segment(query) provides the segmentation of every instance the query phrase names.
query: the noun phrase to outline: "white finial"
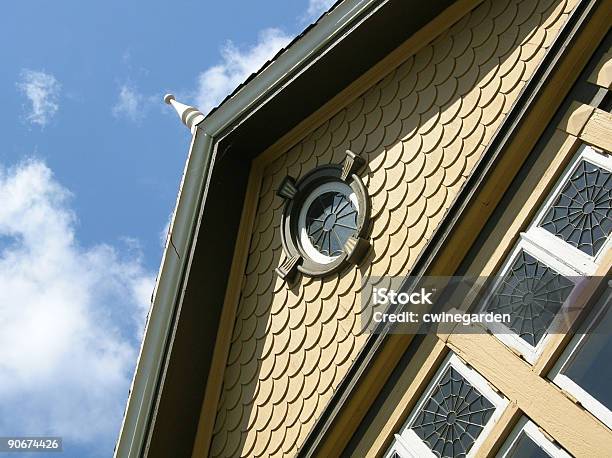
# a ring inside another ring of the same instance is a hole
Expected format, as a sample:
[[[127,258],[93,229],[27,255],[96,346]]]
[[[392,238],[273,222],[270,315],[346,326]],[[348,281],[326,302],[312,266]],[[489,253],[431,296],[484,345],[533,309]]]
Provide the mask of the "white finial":
[[[166,94],[164,97],[164,102],[167,104],[172,105],[178,114],[184,124],[194,133],[195,126],[201,122],[205,117],[201,112],[194,107],[178,102],[173,94]]]

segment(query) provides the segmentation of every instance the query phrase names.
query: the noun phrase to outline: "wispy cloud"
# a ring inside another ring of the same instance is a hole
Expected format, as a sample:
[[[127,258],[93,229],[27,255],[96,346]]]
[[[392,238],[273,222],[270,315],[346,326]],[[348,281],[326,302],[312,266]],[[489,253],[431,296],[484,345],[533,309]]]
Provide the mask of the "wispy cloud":
[[[135,122],[141,121],[145,116],[151,102],[151,97],[143,96],[133,85],[123,84],[120,89],[117,101],[112,110],[114,116],[118,118],[123,118]]]
[[[112,451],[125,404],[154,280],[154,276],[143,267],[138,251],[138,244],[128,240],[126,250],[104,244],[84,248],[78,241],[75,229],[76,216],[71,209],[69,192],[56,181],[48,167],[40,161],[28,161],[12,169],[0,168],[0,330],[0,430],[8,434],[36,433],[61,435],[68,441],[94,444],[101,456],[108,456]]]
[[[168,238],[170,234],[170,227],[172,223],[172,220],[174,216],[174,211],[169,214],[166,224],[161,231],[160,230],[159,237],[160,243],[162,247],[165,247],[168,240]]]
[[[61,85],[53,75],[42,71],[37,71],[25,69],[21,72],[19,81],[17,84],[18,89],[29,99],[30,106],[26,115],[26,120],[33,124],[44,127],[58,111],[59,107],[59,97]]]
[[[248,48],[241,49],[229,40],[221,50],[222,61],[218,64],[209,68],[200,74],[198,79],[197,100],[197,105],[201,111],[206,113],[220,102],[251,74],[257,71],[266,61],[270,59],[293,38],[276,28],[264,29],[259,35],[257,42]]]
[[[310,20],[316,19],[329,9],[337,0],[309,0],[307,11],[307,15]]]

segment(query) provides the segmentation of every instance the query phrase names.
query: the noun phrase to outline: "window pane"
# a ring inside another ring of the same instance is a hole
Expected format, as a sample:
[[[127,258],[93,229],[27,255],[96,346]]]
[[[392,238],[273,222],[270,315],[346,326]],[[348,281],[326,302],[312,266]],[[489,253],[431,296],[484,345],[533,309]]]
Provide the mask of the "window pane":
[[[525,433],[522,431],[517,441],[507,457],[526,458],[549,458],[549,455]]]
[[[495,409],[494,405],[476,389],[458,372],[451,366],[449,366],[412,423],[411,428],[438,457],[465,457],[471,448]]]
[[[322,254],[332,257],[340,255],[346,242],[357,230],[357,210],[351,201],[349,197],[337,192],[327,192],[317,197],[308,210],[306,218],[306,228],[308,236],[313,244]]]
[[[540,226],[589,255],[594,256],[601,249],[612,230],[612,174],[604,169],[582,159],[578,166],[561,191],[558,197],[543,219]]]
[[[584,338],[581,345],[572,356],[571,360],[562,372],[607,408],[612,410],[612,389],[610,383],[612,379],[612,341],[610,334],[612,327],[612,316],[609,305],[598,322],[588,333]],[[603,296],[608,297],[608,293]]]
[[[494,293],[486,309],[491,312],[511,314],[511,322],[508,327],[532,346],[536,346],[543,336],[559,310],[571,292],[573,286],[572,282],[523,250],[521,250]]]

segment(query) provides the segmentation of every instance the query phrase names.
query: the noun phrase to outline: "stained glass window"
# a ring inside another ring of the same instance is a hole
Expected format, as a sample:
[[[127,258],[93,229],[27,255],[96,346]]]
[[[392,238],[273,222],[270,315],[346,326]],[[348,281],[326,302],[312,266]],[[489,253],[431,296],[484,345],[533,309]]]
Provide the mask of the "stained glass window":
[[[521,249],[517,256],[497,287],[486,308],[488,311],[502,314],[506,313],[511,316],[511,321],[508,327],[533,347],[537,345],[572,290],[573,285],[571,281]]]
[[[357,218],[358,212],[353,203],[348,196],[338,192],[327,192],[320,195],[313,201],[308,209],[306,217],[306,230],[311,243],[319,252],[326,256],[333,257],[340,255],[345,244],[349,238],[357,232]]]
[[[410,428],[423,440],[437,457],[465,457],[472,447],[495,410],[495,406],[475,388],[453,367],[449,366],[445,371],[438,383],[421,408]]]
[[[589,255],[593,256],[597,254],[612,231],[612,174],[608,171],[585,160],[581,160],[573,174],[568,179],[551,207],[542,220],[541,227]]]

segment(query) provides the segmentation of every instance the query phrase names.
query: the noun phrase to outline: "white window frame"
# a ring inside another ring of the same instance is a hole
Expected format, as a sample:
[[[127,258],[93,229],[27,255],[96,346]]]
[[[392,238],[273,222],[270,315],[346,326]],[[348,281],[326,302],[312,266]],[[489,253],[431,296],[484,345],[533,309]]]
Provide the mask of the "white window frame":
[[[576,284],[579,278],[593,275],[606,252],[612,247],[612,236],[610,236],[595,256],[590,256],[539,226],[550,208],[554,203],[566,183],[576,170],[580,161],[584,160],[612,172],[612,156],[607,153],[600,153],[591,146],[583,143],[578,149],[571,162],[566,168],[551,191],[526,231],[520,234],[520,240],[505,260],[498,272],[496,281],[487,294],[482,306],[483,311],[487,306],[491,296],[514,261],[520,249],[523,248],[531,255],[567,278]],[[559,313],[542,338],[534,348],[507,327],[500,323],[493,323],[487,326],[496,336],[502,342],[522,355],[525,360],[532,364],[536,362],[554,332],[560,330],[564,314]],[[562,307],[566,308],[571,304],[573,292]],[[567,323],[564,328],[568,328]]]
[[[522,417],[505,442],[496,456],[496,458],[506,458],[510,456],[519,442],[520,437],[523,433],[537,445],[547,454],[553,458],[572,458],[567,452],[556,444],[550,441],[543,433],[538,426],[526,417]]]
[[[612,429],[612,412],[605,406],[570,378],[562,373],[571,363],[579,350],[586,341],[590,334],[589,333],[603,314],[610,306],[610,295],[605,299],[606,303],[596,310],[593,317],[587,322],[588,324],[583,331],[576,333],[561,356],[551,370],[547,377],[563,390],[571,395],[585,408],[609,428]]]
[[[581,273],[570,266],[539,246],[522,233],[519,241],[505,261],[483,302],[482,311],[485,311],[497,289],[512,266],[520,252],[524,251],[569,280],[574,283],[573,291],[581,277]],[[527,361],[533,364],[541,354],[551,337],[553,331],[559,329],[564,316],[564,312],[571,303],[572,293],[561,307],[559,312],[535,347],[531,345],[503,323],[488,323],[487,328],[503,343],[519,352]]]
[[[437,457],[411,428],[421,409],[437,386],[447,368],[451,367],[461,374],[469,383],[496,408],[466,456],[473,457],[508,404],[508,400],[495,391],[485,378],[472,368],[468,366],[455,354],[451,353],[446,358],[439,368],[410,414],[399,434],[395,434],[395,441],[384,456],[388,458],[395,452],[403,458],[414,458]]]
[[[581,160],[585,160],[612,173],[612,155],[607,152],[600,153],[594,149],[594,147],[587,144],[582,144],[570,163],[566,168],[540,209],[527,231],[544,246],[548,246],[554,250],[562,249],[564,258],[578,269],[582,271],[584,275],[591,275],[595,270],[605,253],[612,245],[612,237],[609,237],[600,250],[595,256],[591,256],[559,238],[543,228],[539,227],[546,214],[557,198],[565,184],[573,174],[577,168]]]

